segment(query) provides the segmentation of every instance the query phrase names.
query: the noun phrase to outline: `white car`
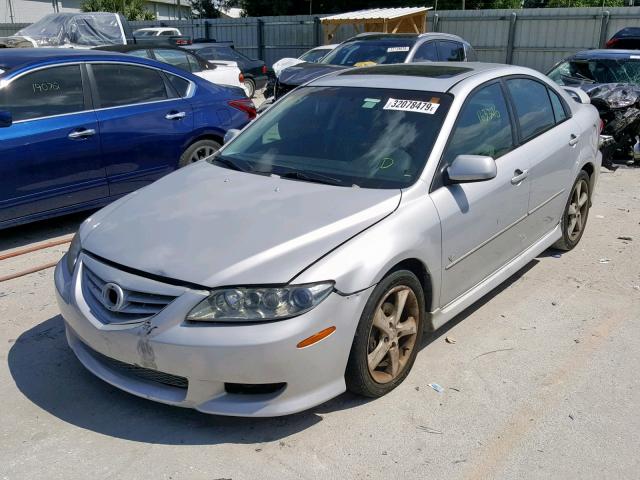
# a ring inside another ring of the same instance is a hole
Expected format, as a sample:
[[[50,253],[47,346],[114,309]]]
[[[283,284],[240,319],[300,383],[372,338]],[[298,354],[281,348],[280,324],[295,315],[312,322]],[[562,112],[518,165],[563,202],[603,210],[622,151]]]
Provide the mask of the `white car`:
[[[160,27],[150,27],[136,30],[133,32],[133,36],[136,37],[142,36],[146,37],[151,36],[181,36],[182,34],[180,30],[176,28]]]
[[[316,63],[328,53],[337,47],[340,44],[330,44],[328,45],[324,45],[308,50],[297,58],[288,58],[290,57],[283,58],[274,63],[272,67],[276,76],[284,69],[297,64],[305,62]]]

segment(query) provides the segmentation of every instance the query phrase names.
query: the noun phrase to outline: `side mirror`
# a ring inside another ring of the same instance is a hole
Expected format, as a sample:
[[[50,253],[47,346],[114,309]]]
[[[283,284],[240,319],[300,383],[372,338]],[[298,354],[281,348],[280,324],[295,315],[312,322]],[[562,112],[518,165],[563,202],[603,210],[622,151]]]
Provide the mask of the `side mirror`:
[[[11,112],[7,111],[4,111],[0,110],[0,128],[9,127],[12,125],[12,116]]]
[[[496,177],[497,173],[497,167],[494,159],[488,156],[472,155],[458,155],[447,169],[448,179],[450,183],[462,183],[484,181],[489,180]]]
[[[229,129],[224,136],[223,140],[225,145],[226,144],[233,140],[241,131],[237,129]]]

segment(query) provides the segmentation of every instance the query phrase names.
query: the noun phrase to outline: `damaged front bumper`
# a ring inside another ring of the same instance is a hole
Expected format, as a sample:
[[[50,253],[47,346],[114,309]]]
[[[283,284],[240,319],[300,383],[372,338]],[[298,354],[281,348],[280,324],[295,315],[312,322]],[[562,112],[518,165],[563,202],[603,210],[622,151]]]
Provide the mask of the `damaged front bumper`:
[[[186,314],[207,295],[209,291],[168,284],[128,272],[107,264],[85,253],[81,253],[73,273],[68,272],[64,257],[55,269],[55,280],[58,303],[65,321],[68,343],[82,364],[94,374],[113,385],[138,396],[168,404],[196,409],[205,413],[240,416],[276,416],[298,412],[324,402],[345,391],[344,372],[356,327],[369,294],[369,290],[345,297],[334,293],[314,309],[306,314],[283,321],[248,324],[205,324],[185,321]],[[157,313],[143,320],[120,323],[104,322],[108,315],[91,302],[87,290],[87,271],[130,292],[143,292],[173,299]],[[300,341],[330,326],[337,327],[334,333],[318,343],[306,348],[296,348]]]

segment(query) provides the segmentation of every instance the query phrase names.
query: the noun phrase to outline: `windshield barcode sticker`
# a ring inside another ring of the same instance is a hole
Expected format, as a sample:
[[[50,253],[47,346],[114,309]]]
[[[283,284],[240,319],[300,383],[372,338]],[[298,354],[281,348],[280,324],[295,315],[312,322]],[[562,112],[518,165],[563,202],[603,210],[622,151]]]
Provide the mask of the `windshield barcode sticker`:
[[[391,47],[387,48],[387,52],[389,53],[394,52],[405,52],[409,51],[410,47],[406,46],[402,47]]]
[[[413,100],[407,100],[390,98],[382,109],[387,110],[405,111],[429,114],[435,114],[439,106],[439,98],[432,98],[429,102]]]

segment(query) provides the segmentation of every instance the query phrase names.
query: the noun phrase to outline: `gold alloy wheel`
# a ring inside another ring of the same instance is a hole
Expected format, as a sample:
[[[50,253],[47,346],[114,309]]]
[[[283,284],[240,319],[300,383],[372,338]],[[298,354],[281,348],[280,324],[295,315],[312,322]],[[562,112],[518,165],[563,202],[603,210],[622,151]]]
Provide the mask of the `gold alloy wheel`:
[[[567,213],[568,217],[567,228],[567,234],[570,240],[573,242],[581,235],[587,217],[588,209],[588,184],[583,178],[575,184],[571,197],[571,202],[569,205]]]
[[[373,323],[369,334],[367,362],[369,371],[374,381],[382,384],[391,382],[401,374],[409,361],[416,343],[419,312],[419,306],[417,298],[412,289],[401,284],[389,290],[375,309]]]

